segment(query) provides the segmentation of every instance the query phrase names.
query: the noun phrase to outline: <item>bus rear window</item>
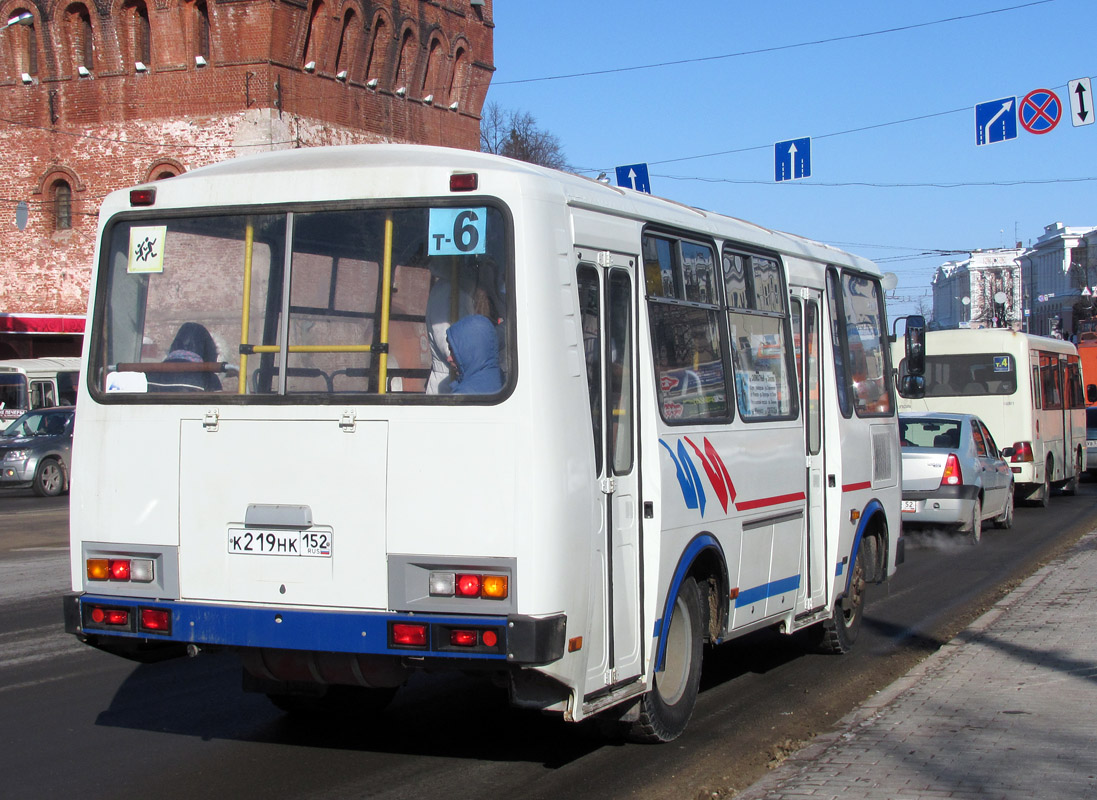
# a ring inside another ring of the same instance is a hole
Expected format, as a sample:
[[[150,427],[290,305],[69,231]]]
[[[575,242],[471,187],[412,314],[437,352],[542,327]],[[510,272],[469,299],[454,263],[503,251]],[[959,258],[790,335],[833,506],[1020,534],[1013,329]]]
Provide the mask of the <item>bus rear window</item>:
[[[988,353],[958,354],[928,355],[926,359],[926,397],[939,397],[983,396],[989,394],[1006,395],[1015,393],[1017,385],[1015,360],[1010,354]],[[900,379],[906,375],[905,358],[900,365]]]
[[[95,323],[91,365],[95,388],[105,394],[160,395],[174,402],[211,394],[264,401],[306,394],[316,402],[344,402],[347,395],[418,397],[500,393],[513,370],[510,350],[505,217],[494,207],[425,207],[323,210],[130,220],[114,225],[104,246],[106,297]],[[450,338],[458,342],[450,363]]]

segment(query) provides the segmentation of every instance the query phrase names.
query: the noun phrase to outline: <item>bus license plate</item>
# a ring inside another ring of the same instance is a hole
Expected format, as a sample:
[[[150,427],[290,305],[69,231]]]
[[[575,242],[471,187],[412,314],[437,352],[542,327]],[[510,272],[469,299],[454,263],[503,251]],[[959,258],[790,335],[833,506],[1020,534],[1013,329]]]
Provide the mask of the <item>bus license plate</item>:
[[[330,558],[332,554],[332,534],[327,531],[283,531],[248,529],[228,529],[228,553],[234,554],[317,557]]]
[[[917,511],[917,501],[909,500],[904,500],[900,502],[902,502],[901,511],[905,513],[912,513]]]

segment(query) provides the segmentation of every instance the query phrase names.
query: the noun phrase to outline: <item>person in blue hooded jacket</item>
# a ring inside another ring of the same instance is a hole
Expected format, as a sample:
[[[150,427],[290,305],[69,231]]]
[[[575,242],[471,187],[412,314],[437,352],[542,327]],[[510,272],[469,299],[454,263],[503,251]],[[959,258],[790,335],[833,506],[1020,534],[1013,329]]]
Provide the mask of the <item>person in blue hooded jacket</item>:
[[[451,393],[484,394],[493,394],[501,390],[503,383],[503,375],[499,364],[498,341],[494,324],[483,315],[473,314],[462,318],[448,328],[447,335],[451,359],[457,371],[457,379],[451,383]]]

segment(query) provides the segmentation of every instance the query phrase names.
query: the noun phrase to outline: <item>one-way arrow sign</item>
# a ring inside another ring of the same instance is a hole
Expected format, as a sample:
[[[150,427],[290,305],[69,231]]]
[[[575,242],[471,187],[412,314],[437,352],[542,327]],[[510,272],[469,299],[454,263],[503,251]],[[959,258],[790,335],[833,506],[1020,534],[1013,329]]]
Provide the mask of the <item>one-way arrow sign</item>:
[[[1089,77],[1070,81],[1068,85],[1068,94],[1070,99],[1072,124],[1076,127],[1093,124],[1095,119],[1092,93]]]

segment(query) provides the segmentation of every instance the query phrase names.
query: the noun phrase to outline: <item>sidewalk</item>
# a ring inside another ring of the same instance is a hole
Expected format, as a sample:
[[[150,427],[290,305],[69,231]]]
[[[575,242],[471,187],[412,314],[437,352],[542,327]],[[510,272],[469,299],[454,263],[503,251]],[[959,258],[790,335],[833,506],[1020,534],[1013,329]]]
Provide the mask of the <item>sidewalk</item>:
[[[837,798],[844,800],[913,800],[951,798],[1022,800],[1080,800],[1097,797],[1097,531],[1092,531],[1061,559],[1039,570],[962,633],[890,687],[882,691],[750,788],[735,796],[735,800],[795,800]]]

